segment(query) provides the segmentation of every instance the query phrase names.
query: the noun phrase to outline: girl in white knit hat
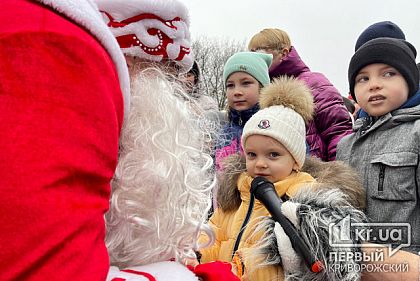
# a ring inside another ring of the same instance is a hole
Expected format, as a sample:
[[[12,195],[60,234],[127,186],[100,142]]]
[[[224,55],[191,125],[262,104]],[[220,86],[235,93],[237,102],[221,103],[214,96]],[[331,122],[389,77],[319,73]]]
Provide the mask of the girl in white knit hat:
[[[232,263],[235,272],[241,280],[283,280],[290,274],[300,274],[298,280],[334,280],[335,276],[358,277],[357,272],[350,276],[348,272],[326,272],[315,276],[303,266],[302,260],[293,249],[289,240],[280,226],[275,227],[274,223],[259,224],[263,217],[271,217],[263,204],[254,198],[250,191],[253,179],[258,176],[264,177],[273,183],[278,196],[284,199],[292,198],[281,206],[287,209],[284,213],[305,235],[306,242],[315,253],[320,253],[319,260],[325,260],[328,252],[328,224],[350,215],[357,223],[363,219],[363,215],[357,208],[363,207],[363,189],[357,182],[355,174],[346,166],[339,163],[323,163],[318,160],[309,159],[313,166],[304,165],[306,156],[305,125],[312,117],[314,109],[313,99],[310,91],[303,82],[296,79],[281,77],[262,89],[259,99],[261,109],[250,118],[243,129],[242,141],[245,157],[245,166],[237,154],[224,161],[224,176],[218,191],[218,207],[209,222],[215,233],[216,241],[212,246],[201,250],[201,262],[209,262],[219,260]],[[301,203],[316,211],[302,215],[299,212]],[[338,262],[328,260],[327,264]],[[311,173],[303,172],[302,167]]]
[[[298,182],[303,181],[305,183],[314,179],[308,174],[299,172],[303,165],[305,158],[306,151],[305,138],[305,123],[312,119],[313,110],[314,106],[312,97],[309,91],[304,84],[296,80],[288,80],[284,78],[276,81],[266,89],[262,91],[260,102],[262,109],[253,116],[245,125],[242,137],[242,143],[246,157],[247,174],[252,177],[262,176],[274,183],[288,179],[295,179],[299,178]],[[297,185],[292,185],[288,187],[283,186],[280,191],[280,196],[290,193],[295,193],[290,190],[295,190]],[[297,99],[297,92],[301,93],[301,97]]]
[[[243,129],[242,142],[246,158],[246,172],[241,173],[237,181],[237,190],[221,191],[232,194],[218,194],[219,202],[219,207],[210,219],[210,224],[216,231],[216,243],[212,247],[202,250],[201,262],[207,262],[218,260],[233,262],[237,261],[236,254],[238,250],[250,247],[257,242],[249,239],[253,231],[253,227],[258,221],[258,217],[270,215],[261,202],[250,202],[250,186],[254,177],[262,176],[273,182],[279,196],[292,196],[301,186],[315,181],[311,175],[300,171],[305,159],[306,146],[305,141],[305,122],[309,121],[312,117],[314,105],[311,93],[303,83],[294,79],[283,78],[275,81],[262,90],[259,101],[261,109],[250,118]],[[249,280],[277,280],[278,276],[282,276],[280,266],[270,266],[253,272]],[[245,264],[246,269],[256,265]],[[233,198],[229,202],[225,202],[225,198]],[[249,215],[248,226],[245,219]]]

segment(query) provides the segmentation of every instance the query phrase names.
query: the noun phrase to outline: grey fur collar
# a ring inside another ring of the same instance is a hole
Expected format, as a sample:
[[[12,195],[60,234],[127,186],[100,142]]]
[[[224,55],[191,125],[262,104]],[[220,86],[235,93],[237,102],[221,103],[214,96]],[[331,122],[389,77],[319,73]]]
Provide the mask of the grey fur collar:
[[[366,218],[363,212],[356,209],[348,203],[348,197],[338,189],[324,190],[318,190],[310,193],[303,189],[291,201],[301,204],[301,208],[297,211],[298,223],[297,229],[303,239],[315,255],[317,259],[324,261],[325,269],[319,273],[314,273],[308,270],[306,266],[302,264],[300,272],[287,273],[284,280],[339,281],[351,281],[360,280],[361,274],[357,269],[361,263],[356,258],[356,252],[361,253],[361,248],[356,245],[361,243],[353,238],[352,241],[353,247],[347,247],[334,248],[329,244],[330,232],[329,224],[336,224],[348,216],[351,224],[366,222]],[[274,222],[272,218],[266,218],[256,228],[255,233],[262,231],[265,233],[263,237],[248,254],[247,258],[254,260],[256,259],[265,261],[258,266],[275,265],[281,265],[281,257],[278,252],[277,245],[277,238],[273,231],[274,227]],[[340,259],[335,255],[331,255],[332,252],[339,253],[353,253],[353,255],[346,255],[347,259]]]

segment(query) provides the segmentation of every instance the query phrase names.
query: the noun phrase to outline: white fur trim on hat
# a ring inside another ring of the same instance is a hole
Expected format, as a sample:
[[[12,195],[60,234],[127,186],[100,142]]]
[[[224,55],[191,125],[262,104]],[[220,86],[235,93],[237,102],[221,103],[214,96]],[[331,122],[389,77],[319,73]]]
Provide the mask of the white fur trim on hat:
[[[37,1],[46,5],[63,14],[88,30],[101,44],[105,48],[112,59],[116,67],[123,96],[124,102],[124,117],[126,118],[128,114],[130,106],[130,82],[127,65],[124,57],[120,49],[118,44],[107,27],[104,23],[96,6],[91,0],[62,0],[58,1],[54,0],[37,0]]]
[[[117,40],[124,54],[159,62],[163,60],[167,60],[174,61],[180,68],[182,72],[187,72],[192,66],[194,60],[191,48],[191,41],[189,29],[189,18],[187,9],[184,4],[176,0],[96,0],[96,1],[105,21]]]

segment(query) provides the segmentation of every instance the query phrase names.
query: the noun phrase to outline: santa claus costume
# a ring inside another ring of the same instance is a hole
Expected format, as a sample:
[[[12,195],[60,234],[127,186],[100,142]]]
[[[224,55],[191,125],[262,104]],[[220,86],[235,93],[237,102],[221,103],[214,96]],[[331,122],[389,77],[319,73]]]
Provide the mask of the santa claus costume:
[[[197,239],[202,230],[212,236],[209,228],[204,224],[211,202],[211,191],[215,183],[215,178],[212,172],[213,163],[206,144],[206,136],[211,135],[207,128],[200,125],[196,111],[191,110],[191,99],[182,84],[177,78],[179,73],[187,72],[193,63],[188,12],[184,4],[174,0],[98,0],[96,1],[106,23],[116,38],[127,60],[131,81],[131,109],[122,131],[119,160],[115,176],[112,183],[112,194],[110,212],[106,215],[107,229],[106,241],[112,265],[107,280],[198,280],[197,274],[209,281],[208,274],[201,265],[192,272],[182,263],[188,258],[195,258],[194,251],[198,249]],[[225,278],[235,278],[230,271],[230,264],[209,264],[225,270],[219,280]]]
[[[115,39],[107,28],[94,4],[86,0],[35,1],[19,0],[4,0],[1,5],[0,16],[3,21],[0,27],[0,130],[2,134],[0,141],[0,210],[1,240],[0,253],[0,280],[98,280],[105,280],[109,267],[109,260],[104,240],[105,236],[104,215],[109,206],[110,184],[117,163],[119,135],[123,122],[124,111],[128,113],[129,97],[129,80],[124,58]]]

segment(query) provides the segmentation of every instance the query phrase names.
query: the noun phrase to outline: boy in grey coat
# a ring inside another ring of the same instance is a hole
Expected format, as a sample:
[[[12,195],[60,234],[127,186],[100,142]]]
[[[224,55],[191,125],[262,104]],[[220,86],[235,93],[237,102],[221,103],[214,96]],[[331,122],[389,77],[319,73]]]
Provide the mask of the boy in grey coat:
[[[419,165],[420,137],[420,94],[416,94],[419,86],[419,72],[415,63],[416,50],[409,42],[400,39],[384,38],[378,38],[367,42],[358,49],[351,59],[348,72],[350,91],[353,98],[368,115],[357,120],[354,127],[354,133],[343,138],[337,146],[337,160],[341,160],[349,164],[360,173],[367,195],[367,204],[366,213],[371,222],[388,223],[392,222],[407,223],[411,224],[411,245],[406,249],[411,252],[418,253],[420,249],[420,199],[419,195],[420,171]],[[399,244],[403,241],[395,240],[395,244]],[[377,240],[372,242],[381,242]]]

